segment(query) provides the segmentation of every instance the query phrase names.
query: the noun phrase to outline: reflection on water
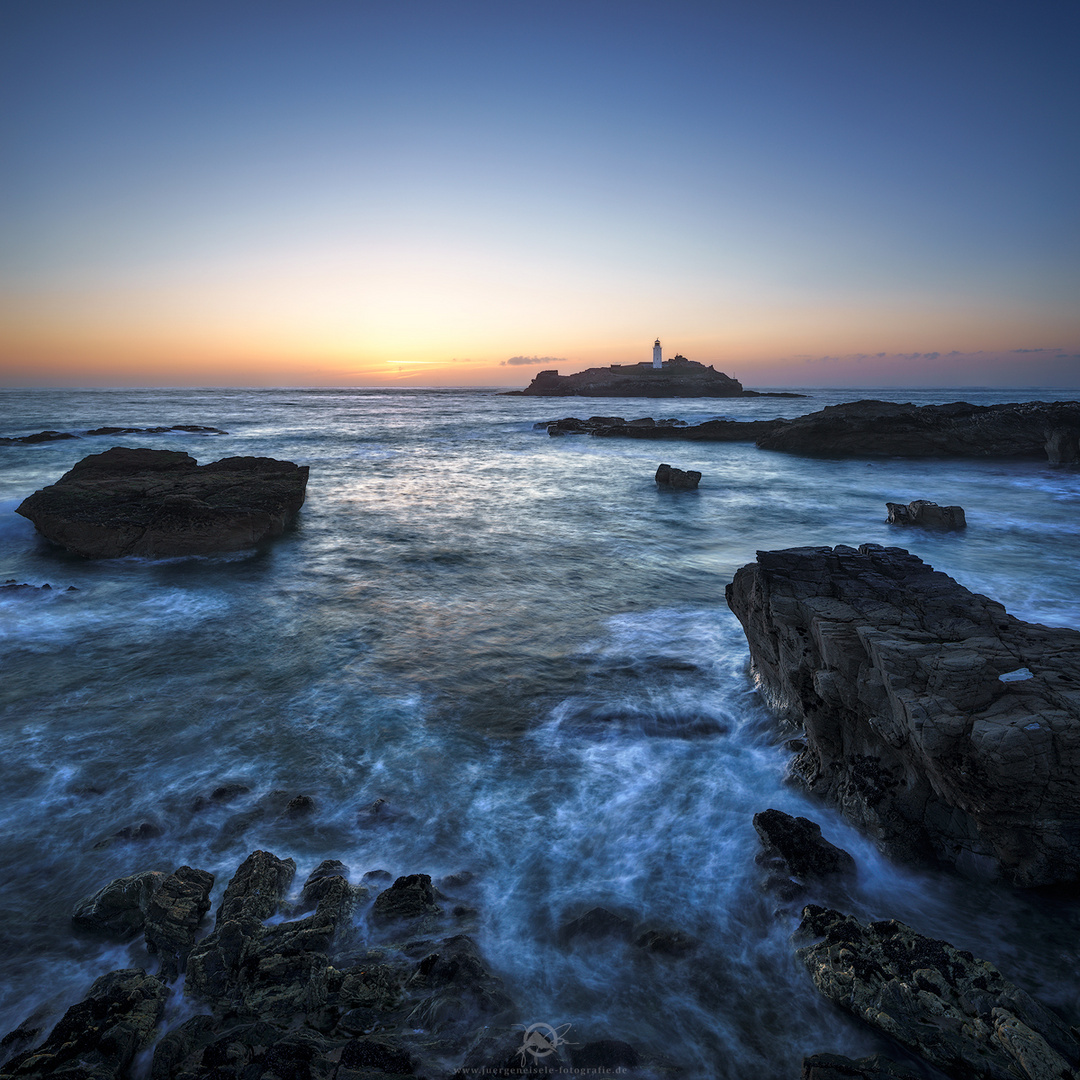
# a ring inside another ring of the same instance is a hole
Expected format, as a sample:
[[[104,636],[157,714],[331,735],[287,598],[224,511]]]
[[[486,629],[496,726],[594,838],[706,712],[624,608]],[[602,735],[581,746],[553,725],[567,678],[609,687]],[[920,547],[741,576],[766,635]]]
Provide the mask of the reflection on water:
[[[1080,493],[1077,471],[1026,464],[808,461],[740,446],[549,438],[531,426],[539,419],[613,411],[610,402],[544,402],[475,392],[289,391],[6,392],[7,433],[116,424],[205,423],[231,432],[208,440],[161,436],[151,444],[212,458],[261,453],[312,465],[308,501],[297,527],[267,550],[216,558],[85,563],[46,547],[13,507],[87,453],[138,437],[1,448],[0,577],[58,586],[54,592],[0,596],[4,675],[0,688],[0,846],[10,873],[1,903],[6,969],[0,1028],[10,1030],[36,1006],[70,1003],[105,969],[148,962],[138,947],[103,947],[72,938],[67,919],[76,900],[118,874],[190,863],[218,873],[218,896],[235,864],[257,846],[296,858],[302,876],[324,857],[342,858],[354,871],[472,873],[480,943],[529,1019],[572,1025],[581,1037],[618,1037],[706,1075],[796,1075],[802,1054],[824,1049],[856,1055],[882,1047],[817,997],[790,950],[792,919],[761,891],[752,814],[771,805],[815,818],[861,865],[847,907],[860,916],[895,917],[996,961],[1006,974],[1077,1020],[1076,956],[1059,943],[1078,940],[1073,906],[889,864],[839,818],[785,785],[783,737],[747,683],[745,638],[722,600],[725,583],[759,548],[860,542],[899,543],[1025,618],[1080,626],[1080,563],[1073,539]],[[558,927],[596,904],[691,935],[698,944],[685,958],[651,954],[616,941],[560,945]],[[965,506],[970,527],[964,535],[901,534],[884,523],[884,502],[922,498]],[[806,403],[765,399],[723,402],[723,413],[747,419],[813,409],[853,395],[836,393]],[[705,474],[697,493],[658,492],[651,478],[660,459]],[[313,797],[313,818],[290,820],[276,791]],[[717,414],[704,402],[664,410],[694,422]],[[133,843],[114,834],[145,822],[158,834]],[[656,403],[618,402],[624,416],[654,415]],[[216,802],[207,796],[226,781],[246,790]]]

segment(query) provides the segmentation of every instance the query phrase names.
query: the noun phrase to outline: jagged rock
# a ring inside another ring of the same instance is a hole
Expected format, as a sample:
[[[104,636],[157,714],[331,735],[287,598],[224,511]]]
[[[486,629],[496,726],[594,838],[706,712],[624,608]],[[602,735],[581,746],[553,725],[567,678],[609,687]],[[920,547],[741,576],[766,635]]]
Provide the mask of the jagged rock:
[[[794,817],[778,810],[770,809],[753,815],[753,825],[767,854],[776,854],[784,863],[790,875],[805,881],[841,874],[854,872],[855,864],[850,854],[821,837],[821,827],[804,817]]]
[[[215,879],[211,873],[184,865],[164,878],[150,900],[146,913],[145,937],[149,953],[161,956],[161,966],[159,976],[170,982],[185,970],[187,958],[194,944],[198,926],[211,906],[209,896]]]
[[[332,883],[336,877],[348,882],[349,868],[339,860],[327,860],[323,861],[309,876],[302,889],[300,904],[301,908],[305,910],[315,906],[329,891],[335,887]]]
[[[373,915],[377,920],[412,919],[425,915],[438,913],[440,909],[436,903],[430,876],[425,874],[415,874],[398,878],[391,887],[379,893],[374,902]]]
[[[839,912],[812,905],[805,907],[797,938],[816,940],[797,951],[819,991],[831,1000],[959,1080],[1060,1080],[1079,1076],[1075,1067],[1080,1046],[1075,1033],[1058,1017],[1004,977],[993,965],[940,940],[930,939],[893,920],[864,924]]]
[[[72,914],[72,922],[79,930],[120,939],[130,938],[143,929],[153,896],[167,876],[161,871],[146,871],[115,879],[90,896],[79,901]]]
[[[266,932],[261,923],[275,913],[295,874],[295,864],[292,859],[280,860],[270,853],[260,850],[252,853],[238,869],[227,888],[218,910],[214,932],[197,944],[189,955],[185,992],[207,1000],[236,998],[239,994],[240,967],[246,951]]]
[[[847,817],[868,830],[886,850],[905,858],[932,858],[975,868],[998,869],[1016,884],[1031,886],[1080,880],[1080,632],[1020,622],[991,600],[971,592],[901,549],[864,545],[860,548],[800,548],[758,553],[758,562],[740,569],[726,591],[728,602],[745,629],[759,689],[779,713],[805,726],[807,749],[794,760],[793,771],[812,791],[836,803]]]
[[[827,1053],[818,1053],[803,1059],[801,1080],[922,1080],[921,1075],[904,1068],[885,1056],[877,1054],[857,1059],[851,1059],[845,1056]]]
[[[60,1076],[74,1080],[109,1080],[126,1076],[136,1054],[151,1044],[169,992],[165,984],[141,970],[127,969],[110,972],[95,981],[85,999],[69,1008],[42,1045],[15,1058],[0,1070],[0,1078],[18,1078]]]
[[[963,508],[956,506],[942,506],[926,500],[916,500],[906,505],[886,502],[888,524],[911,525],[934,529],[951,530],[966,528],[966,518]]]
[[[697,489],[702,474],[695,470],[684,470],[665,464],[659,464],[654,479],[658,485],[681,489]]]
[[[185,452],[115,447],[105,452],[84,458],[54,484],[32,494],[16,510],[32,521],[40,534],[76,554],[90,558],[108,558],[132,555],[159,557],[210,553],[252,547],[267,538],[281,534],[303,504],[309,468],[268,458],[243,457],[229,458],[201,466]]]

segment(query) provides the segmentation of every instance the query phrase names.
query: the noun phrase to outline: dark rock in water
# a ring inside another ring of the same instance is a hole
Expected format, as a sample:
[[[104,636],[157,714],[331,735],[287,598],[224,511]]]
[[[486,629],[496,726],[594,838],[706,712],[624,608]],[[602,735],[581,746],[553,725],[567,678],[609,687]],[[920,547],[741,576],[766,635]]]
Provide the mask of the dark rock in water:
[[[950,457],[1023,458],[1061,463],[1080,462],[1080,402],[1028,403],[979,406],[963,403],[923,406],[875,401],[857,401],[834,406],[798,418],[753,421],[711,420],[695,425],[632,424],[619,417],[552,421],[544,424],[552,434],[588,433],[592,436],[693,441],[754,442],[761,449],[834,457],[889,457],[944,458]]]
[[[174,426],[135,427],[101,427],[83,432],[84,436],[105,436],[135,434],[156,434],[179,433],[209,435],[223,435],[229,432],[214,427],[199,425],[172,425]]]
[[[14,579],[7,579],[0,587],[0,593],[25,593],[30,592],[37,593],[54,591],[49,583],[45,583],[39,586],[31,585],[27,583],[21,583]],[[79,591],[75,586],[69,586],[64,592],[66,593]]]
[[[636,933],[633,939],[634,946],[650,953],[672,956],[681,956],[693,950],[697,943],[693,938],[681,931],[673,929],[647,928]]]
[[[315,801],[310,796],[304,795],[298,795],[291,799],[287,804],[283,812],[283,816],[294,819],[299,819],[308,817],[315,811],[316,807]]]
[[[933,858],[973,869],[998,870],[1018,885],[1033,886],[1080,880],[1080,693],[1080,632],[1020,622],[991,600],[971,592],[901,549],[864,545],[860,548],[801,548],[758,553],[758,561],[738,571],[726,597],[746,632],[758,686],[779,713],[805,726],[807,747],[792,766],[810,790],[836,803],[847,817],[868,830],[886,850],[904,858]]]
[[[187,958],[194,944],[198,927],[211,905],[209,897],[215,878],[210,873],[187,866],[181,866],[162,881],[150,900],[146,913],[145,937],[149,953],[161,956],[160,977],[170,982],[185,970]]]
[[[16,511],[31,520],[42,536],[88,559],[126,556],[167,557],[244,549],[282,532],[303,504],[309,468],[268,458],[229,458],[202,466],[184,452],[115,447],[103,453],[84,458],[54,484],[30,495]]]
[[[567,944],[580,937],[595,939],[610,937],[628,941],[632,936],[633,922],[624,916],[602,907],[596,907],[587,911],[582,915],[570,920],[561,927],[558,935],[560,942]]]
[[[756,439],[759,448],[828,456],[910,457],[921,458],[953,457],[1028,458],[1055,462],[1077,462],[1080,433],[1080,402],[1039,402],[977,406],[962,402],[923,406],[868,400],[832,406],[781,424]]]
[[[366,872],[362,877],[361,881],[373,884],[379,881],[393,881],[393,875],[388,871],[381,869],[377,869]]]
[[[921,1074],[910,1071],[885,1056],[878,1054],[858,1059],[851,1059],[845,1056],[827,1053],[818,1053],[803,1059],[801,1080],[922,1080]]]
[[[473,941],[465,935],[457,935],[439,943],[438,950],[422,959],[406,985],[407,991],[429,993],[410,1013],[409,1021],[416,1026],[440,1032],[473,1032],[494,1018],[505,1017],[512,1011],[513,1004],[505,992],[502,981],[487,970]]]
[[[162,828],[153,822],[143,822],[136,825],[126,826],[94,844],[95,849],[105,848],[117,842],[123,842],[144,841],[162,836]]]
[[[33,444],[78,438],[74,434],[52,430],[47,430],[35,434],[16,437],[0,437],[0,445]]]
[[[821,994],[932,1063],[950,1077],[1001,1080],[1074,1077],[1080,1045],[1076,1033],[1057,1016],[1009,981],[991,964],[943,941],[927,938],[895,920],[864,924],[839,912],[812,905],[806,906],[796,938],[814,941],[797,951]]]
[[[951,530],[966,528],[966,518],[963,508],[954,505],[942,507],[935,503],[924,500],[916,500],[906,505],[887,502],[887,522],[891,524],[920,526],[925,528]]]
[[[676,355],[657,369],[649,362],[590,369],[561,377],[556,370],[540,371],[525,390],[515,393],[527,396],[648,397],[739,397],[744,393],[741,383],[709,366]]]
[[[169,991],[164,983],[141,970],[127,969],[112,972],[96,980],[84,1000],[69,1008],[42,1045],[13,1059],[0,1072],[0,1076],[13,1078],[55,1076],[79,1080],[110,1080],[126,1076],[136,1054],[152,1043]]]
[[[398,878],[391,887],[380,893],[376,898],[373,910],[373,917],[380,920],[410,919],[429,914],[436,914],[440,910],[436,903],[430,876],[425,874],[415,874]]]
[[[753,815],[753,824],[767,854],[776,854],[782,859],[790,873],[797,878],[807,880],[854,872],[855,864],[851,856],[822,837],[820,826],[804,817],[794,817],[778,810],[770,809]]]
[[[159,871],[146,871],[132,875],[115,879],[94,894],[79,901],[72,914],[73,923],[78,930],[124,940],[133,936],[143,929],[153,896],[160,888],[167,875]]]
[[[665,464],[659,464],[654,479],[658,485],[681,489],[696,489],[702,476],[701,472],[694,470],[684,470]]]
[[[619,1040],[605,1039],[587,1043],[582,1046],[571,1049],[571,1061],[575,1070],[598,1071],[605,1071],[636,1067],[639,1063],[639,1055],[632,1046]]]

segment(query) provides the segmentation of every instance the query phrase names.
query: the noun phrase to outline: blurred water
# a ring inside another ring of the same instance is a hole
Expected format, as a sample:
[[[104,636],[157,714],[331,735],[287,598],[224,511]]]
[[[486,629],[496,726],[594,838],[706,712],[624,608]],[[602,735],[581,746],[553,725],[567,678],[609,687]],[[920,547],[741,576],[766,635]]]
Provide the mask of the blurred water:
[[[1062,399],[1060,392],[813,392],[812,399],[669,402],[509,398],[482,391],[310,390],[0,391],[1,435],[108,425],[210,424],[228,436],[128,436],[0,448],[0,577],[55,586],[51,593],[0,595],[3,677],[0,686],[0,852],[8,872],[0,904],[0,946],[5,957],[0,1033],[38,1007],[55,1010],[76,999],[99,973],[146,957],[135,947],[103,947],[72,937],[68,916],[76,900],[119,874],[190,863],[218,873],[217,895],[240,860],[257,846],[297,859],[300,879],[324,857],[340,857],[354,870],[476,874],[465,898],[481,911],[476,938],[529,1020],[572,1025],[574,1037],[619,1037],[703,1075],[796,1076],[802,1054],[822,1050],[860,1054],[884,1047],[818,998],[787,942],[793,924],[761,890],[752,813],[770,806],[810,815],[861,864],[850,910],[904,921],[983,956],[1077,1022],[1077,912],[1072,904],[890,865],[831,811],[786,786],[783,738],[748,683],[746,641],[723,601],[724,586],[756,550],[806,544],[898,543],[1025,619],[1080,626],[1079,472],[1037,463],[806,460],[739,445],[550,438],[532,424],[570,414],[754,418],[797,414],[861,396],[928,402]],[[240,453],[268,455],[311,465],[308,499],[295,529],[265,550],[212,558],[83,562],[46,545],[13,508],[87,454],[115,444],[188,450],[202,462]],[[657,957],[610,941],[566,949],[556,941],[559,924],[598,903],[659,926],[680,926],[701,942],[689,958]],[[966,534],[898,533],[884,523],[884,502],[922,498],[965,506]],[[660,460],[705,474],[698,492],[658,492],[651,477]],[[260,808],[275,789],[313,797],[316,814],[300,822]],[[227,805],[194,806],[225,780],[251,789]],[[145,820],[161,829],[157,838],[94,845]]]

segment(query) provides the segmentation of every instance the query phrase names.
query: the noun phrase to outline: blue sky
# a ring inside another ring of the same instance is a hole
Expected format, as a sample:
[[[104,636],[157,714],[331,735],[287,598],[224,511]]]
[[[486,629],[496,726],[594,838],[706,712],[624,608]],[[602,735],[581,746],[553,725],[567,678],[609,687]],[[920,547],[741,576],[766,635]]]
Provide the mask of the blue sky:
[[[519,381],[527,369],[501,363],[513,355],[560,357],[564,369],[646,358],[653,337],[754,384],[822,378],[821,356],[841,358],[830,379],[927,382],[931,370],[895,358],[935,352],[963,357],[950,381],[1080,382],[1078,179],[1080,7],[1064,4],[810,2],[721,4],[70,2],[35,0],[0,7],[0,179],[4,185],[0,377],[22,382],[28,369],[57,381],[214,381],[479,383]]]

